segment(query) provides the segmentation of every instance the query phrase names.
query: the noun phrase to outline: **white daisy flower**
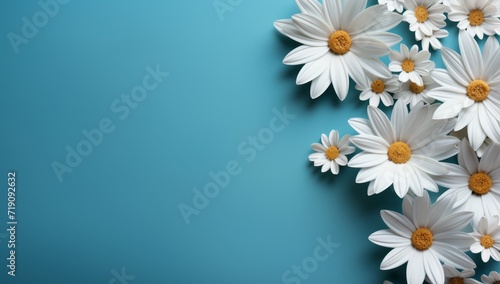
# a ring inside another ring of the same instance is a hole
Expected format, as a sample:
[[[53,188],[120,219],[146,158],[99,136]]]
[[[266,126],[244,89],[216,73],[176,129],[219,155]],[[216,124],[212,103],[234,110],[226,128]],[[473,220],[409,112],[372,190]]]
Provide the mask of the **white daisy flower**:
[[[481,252],[481,258],[484,263],[488,262],[491,256],[495,261],[500,261],[500,231],[499,216],[496,216],[488,218],[482,217],[471,235],[475,241],[470,248],[471,252],[476,254]]]
[[[367,0],[346,1],[336,0],[324,0],[323,5],[319,4],[316,0],[296,0],[303,13],[292,16],[292,20],[280,20],[275,22],[276,29],[283,34],[302,44],[287,55],[283,62],[288,65],[298,65],[305,64],[297,76],[297,84],[301,85],[312,81],[310,92],[312,99],[321,96],[332,83],[339,100],[344,100],[348,93],[350,76],[357,82],[363,77],[366,71],[381,77],[389,78],[391,74],[379,58],[390,53],[390,47],[401,41],[401,37],[387,31],[398,25],[402,20],[402,16],[396,13],[390,12],[382,5],[375,5],[365,9]]]
[[[422,50],[429,50],[429,44],[435,50],[441,49],[442,48],[442,44],[439,40],[439,39],[446,38],[449,34],[447,30],[441,29],[439,30],[435,31],[434,30],[432,35],[430,36],[425,35],[421,40]]]
[[[474,223],[477,224],[481,217],[500,215],[500,161],[497,156],[500,151],[500,145],[494,144],[490,145],[485,152],[483,158],[479,161],[469,142],[465,138],[459,143],[460,150],[458,154],[458,165],[449,163],[444,163],[449,170],[449,174],[435,177],[436,182],[440,185],[449,189],[442,194],[438,199],[441,199],[451,195],[456,197],[454,208],[460,211],[467,211],[474,212]]]
[[[425,189],[436,192],[438,191],[438,187],[431,176],[445,175],[449,172],[444,165],[438,161],[451,157],[458,152],[457,144],[459,139],[445,135],[450,132],[455,122],[451,121],[432,120],[433,113],[438,105],[428,105],[418,104],[408,113],[407,105],[400,99],[395,104],[390,120],[380,109],[369,106],[368,111],[369,120],[356,118],[349,120],[349,124],[361,134],[351,138],[351,142],[363,151],[352,158],[348,165],[355,168],[361,168],[356,179],[357,183],[370,182],[368,188],[368,195],[378,194],[393,185],[398,197],[404,197],[410,188],[418,196],[422,196]]]
[[[443,267],[444,272],[445,276],[445,283],[456,284],[460,283],[463,284],[481,284],[480,282],[472,278],[475,274],[475,271],[472,269],[465,269],[460,272],[456,269],[455,268],[445,264]]]
[[[401,72],[399,75],[399,81],[404,82],[410,81],[415,83],[420,86],[424,84],[423,83],[422,76],[428,76],[431,71],[435,68],[435,64],[430,59],[431,54],[427,50],[423,50],[419,52],[418,46],[414,44],[410,51],[407,46],[401,43],[400,49],[401,53],[395,51],[391,51],[389,56],[391,60],[389,67],[390,71],[395,72]]]
[[[478,149],[485,140],[486,136],[490,137],[495,143],[500,143],[500,125],[498,120],[500,111],[500,73],[497,68],[500,64],[500,51],[497,40],[492,36],[486,42],[482,55],[477,43],[467,32],[461,31],[459,35],[459,45],[462,56],[450,49],[442,48],[442,57],[447,70],[437,69],[432,72],[433,79],[443,87],[432,89],[427,95],[443,102],[434,115],[434,119],[446,119],[459,116],[454,130],[459,130],[467,126],[469,140],[474,150]]]
[[[363,101],[369,100],[369,104],[374,107],[378,107],[380,100],[386,106],[392,106],[394,102],[392,95],[389,93],[395,93],[400,91],[401,87],[399,82],[397,76],[393,76],[389,78],[381,78],[370,74],[366,74],[361,82],[357,82],[356,89],[361,91],[359,99]]]
[[[402,13],[404,6],[404,0],[378,0],[378,3],[387,5],[387,9],[390,11],[394,11],[395,9],[398,13]]]
[[[481,279],[484,283],[485,284],[499,284],[500,282],[500,274],[497,272],[493,271],[491,272],[490,272],[489,276],[485,275],[483,275],[482,274]]]
[[[415,83],[411,82],[406,82],[402,84],[402,90],[394,95],[394,99],[403,100],[406,104],[410,104],[412,109],[417,103],[422,102],[429,104],[433,103],[435,100],[427,95],[429,91],[439,86],[435,82],[430,76],[426,76],[422,78],[423,80],[423,84],[424,85],[420,86]]]
[[[442,4],[440,0],[406,0],[404,2],[406,11],[403,14],[404,20],[410,24],[410,31],[415,32],[415,37],[420,41],[424,35],[431,36],[434,30],[438,30],[445,27],[446,23],[445,21],[446,17],[444,14],[446,7]]]
[[[484,35],[494,35],[500,31],[500,21],[498,18],[497,2],[493,0],[463,0],[450,5],[450,10],[448,17],[451,21],[458,22],[458,29],[465,30],[473,37],[477,35],[479,39],[483,39]]]
[[[453,212],[448,209],[454,200],[448,199],[443,199],[431,205],[429,196],[426,191],[422,197],[417,197],[413,200],[408,196],[404,198],[403,205],[404,214],[386,210],[381,211],[382,220],[390,229],[377,231],[369,236],[370,241],[380,246],[393,248],[383,260],[380,266],[380,270],[389,270],[398,267],[407,262],[407,283],[412,284],[421,284],[427,276],[431,283],[444,284],[445,276],[441,261],[448,264],[461,269],[471,269],[476,267],[475,263],[464,253],[469,247],[473,240],[467,233],[461,231],[469,223],[473,213],[469,212]]]
[[[349,141],[350,137],[349,135],[346,135],[339,140],[339,134],[336,130],[332,130],[327,137],[324,133],[321,136],[321,140],[322,144],[318,143],[312,144],[312,149],[317,153],[309,154],[309,160],[314,162],[314,166],[318,167],[322,166],[321,171],[326,173],[329,169],[333,175],[339,174],[339,166],[345,166],[348,161],[346,155],[352,154],[355,150],[355,148],[351,146]]]

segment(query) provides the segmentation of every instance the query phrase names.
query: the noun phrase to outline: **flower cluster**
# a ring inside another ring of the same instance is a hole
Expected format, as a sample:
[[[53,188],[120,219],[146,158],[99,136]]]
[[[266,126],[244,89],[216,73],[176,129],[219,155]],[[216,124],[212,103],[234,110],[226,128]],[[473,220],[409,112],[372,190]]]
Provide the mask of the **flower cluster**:
[[[336,129],[321,135],[321,143],[312,144],[313,152],[308,159],[324,173],[339,174],[341,165],[359,169],[355,182],[367,185],[367,195],[373,195],[392,189],[402,201],[402,213],[382,209],[381,216],[388,229],[377,231],[368,237],[375,244],[392,249],[381,262],[380,270],[388,270],[407,264],[407,283],[481,283],[473,278],[476,261],[465,253],[480,255],[481,262],[500,261],[500,46],[496,35],[500,33],[500,0],[378,0],[379,4],[367,7],[367,0],[346,1],[340,0],[295,0],[301,12],[288,19],[275,21],[275,27],[279,32],[301,44],[285,56],[283,63],[289,65],[303,65],[297,77],[296,84],[310,83],[310,95],[313,100],[326,92],[331,84],[340,101],[348,96],[351,78],[361,101],[368,101],[367,118],[352,118],[347,122],[359,134],[341,136]],[[389,31],[405,21],[421,48],[416,44],[410,47],[401,43],[398,51],[393,49],[403,38]],[[459,52],[443,45],[439,40],[448,36],[445,19],[457,23]],[[435,50],[440,49],[444,68],[437,68],[431,58],[430,45]],[[481,277],[483,283],[500,283],[500,276],[496,271]],[[432,204],[429,192],[439,193],[441,187],[446,188]],[[393,109],[386,113],[378,108],[380,103]],[[388,67],[380,60],[387,55],[391,61]],[[476,39],[481,40],[488,35],[482,50]],[[459,163],[443,161],[456,156]],[[358,153],[349,160],[347,156],[355,152],[357,147]],[[473,231],[466,232],[470,224]]]

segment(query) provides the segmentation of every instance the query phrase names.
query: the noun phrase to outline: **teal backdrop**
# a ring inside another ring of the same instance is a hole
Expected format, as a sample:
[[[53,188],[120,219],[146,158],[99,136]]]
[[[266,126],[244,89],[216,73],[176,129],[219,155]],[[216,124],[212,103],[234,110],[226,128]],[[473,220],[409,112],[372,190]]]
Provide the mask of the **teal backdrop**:
[[[299,11],[294,1],[233,0],[177,1],[150,0],[94,1],[58,0],[24,1],[4,0],[0,2],[1,141],[0,172],[0,283],[198,284],[304,283],[313,284],[340,283],[381,283],[386,279],[399,283],[405,283],[405,267],[391,271],[379,271],[379,264],[389,250],[370,243],[367,236],[385,226],[378,215],[381,209],[401,210],[401,200],[390,190],[373,197],[366,196],[366,184],[355,184],[356,169],[342,168],[338,176],[323,174],[308,161],[311,143],[318,141],[321,134],[336,128],[342,135],[355,133],[346,121],[352,117],[366,117],[367,102],[361,102],[352,82],[348,98],[341,103],[331,87],[317,101],[309,98],[309,85],[296,86],[295,79],[300,67],[282,65],[283,57],[298,44],[276,32],[274,20],[289,18]],[[16,171],[16,277],[8,275],[7,177],[9,171]],[[415,42],[405,22],[394,30],[403,36],[407,45]],[[450,36],[443,43],[457,49],[457,27],[449,22]],[[492,263],[478,267],[479,274],[499,267]],[[439,52],[432,52],[437,65],[442,67]]]

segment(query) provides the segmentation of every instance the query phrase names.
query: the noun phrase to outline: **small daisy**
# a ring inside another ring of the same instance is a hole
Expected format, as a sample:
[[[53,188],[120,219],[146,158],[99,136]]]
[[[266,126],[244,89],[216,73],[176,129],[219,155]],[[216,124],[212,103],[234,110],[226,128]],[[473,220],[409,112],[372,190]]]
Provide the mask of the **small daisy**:
[[[437,177],[434,178],[438,184],[449,189],[442,194],[439,199],[445,198],[450,195],[456,197],[454,208],[460,211],[467,211],[474,212],[474,223],[477,224],[481,217],[500,215],[500,161],[497,156],[500,151],[500,145],[494,144],[490,145],[485,152],[480,162],[469,143],[465,137],[460,143],[460,150],[458,154],[458,165],[449,163],[444,163],[450,174]]]
[[[349,143],[350,136],[346,135],[339,140],[339,134],[336,130],[332,130],[328,137],[324,134],[321,135],[321,140],[322,144],[318,143],[312,144],[312,149],[317,153],[309,154],[309,160],[315,163],[313,165],[317,167],[322,166],[321,171],[326,173],[329,169],[333,175],[339,174],[339,166],[345,166],[348,161],[346,155],[352,154],[355,150],[355,147],[349,146],[350,142]]]
[[[412,212],[403,215],[389,210],[381,210],[381,217],[389,229],[377,231],[369,236],[370,241],[380,246],[393,248],[382,261],[380,270],[389,270],[398,267],[407,262],[407,283],[412,284],[421,284],[427,276],[431,283],[444,284],[445,278],[444,270],[441,264],[443,262],[461,269],[471,269],[476,267],[475,263],[464,253],[473,241],[472,237],[461,231],[469,223],[473,213],[469,212],[454,212],[448,210],[454,200],[448,199],[441,200],[431,205],[429,196],[426,191],[422,197],[416,197],[413,202],[409,196],[405,197],[407,206],[403,209]]]
[[[483,39],[484,35],[493,35],[500,31],[500,21],[498,18],[499,11],[497,9],[496,2],[492,0],[464,0],[450,5],[450,10],[448,17],[451,21],[458,22],[458,29],[465,30],[473,37],[477,35],[479,39]]]
[[[402,91],[395,94],[394,98],[399,100],[403,100],[406,104],[410,104],[412,109],[417,103],[422,102],[429,104],[433,103],[435,100],[427,95],[429,91],[439,86],[435,82],[430,76],[426,76],[422,78],[423,80],[423,85],[419,87],[416,83],[410,82],[406,82],[402,84]]]
[[[446,17],[444,14],[446,7],[442,4],[440,0],[406,0],[404,2],[406,11],[403,14],[404,20],[410,24],[410,31],[415,32],[416,38],[423,38],[424,35],[431,36],[434,30],[438,30],[445,27],[446,23],[445,21]]]
[[[441,29],[439,30],[435,31],[434,30],[432,35],[430,36],[425,35],[421,40],[422,48],[422,50],[429,50],[429,45],[431,45],[434,50],[437,50],[442,48],[442,44],[439,40],[439,39],[446,38],[449,34],[447,30]]]
[[[356,81],[364,76],[365,70],[377,76],[389,78],[391,74],[379,58],[390,53],[390,47],[401,41],[401,37],[387,31],[398,25],[402,20],[402,16],[396,13],[389,12],[384,5],[374,5],[365,9],[367,0],[348,1],[334,0],[324,0],[323,5],[319,4],[316,0],[296,0],[303,13],[294,15],[291,20],[279,20],[274,23],[277,30],[283,34],[298,42],[302,45],[293,50],[284,58],[283,63],[289,65],[298,65],[305,64],[297,76],[296,84],[301,85],[312,81],[310,92],[311,98],[315,99],[324,93],[331,84],[340,100],[344,100],[348,94],[350,77]]]
[[[389,11],[394,11],[395,9],[398,13],[402,13],[404,6],[404,0],[378,0],[378,3],[381,4],[386,4]]]
[[[423,83],[422,76],[427,76],[435,67],[434,62],[430,60],[431,53],[426,50],[419,51],[417,45],[413,45],[410,51],[407,46],[403,44],[401,44],[400,48],[401,54],[396,51],[391,51],[389,56],[391,60],[389,67],[390,71],[395,72],[401,72],[399,75],[399,81],[404,82],[410,81],[415,83],[420,86],[424,84]]]
[[[500,51],[497,40],[493,37],[488,38],[482,55],[477,43],[467,32],[461,31],[459,35],[459,44],[461,55],[450,49],[444,47],[441,53],[447,70],[437,69],[432,72],[433,79],[443,87],[432,89],[427,95],[443,102],[434,115],[434,119],[445,119],[459,116],[454,130],[460,130],[468,125],[468,138],[475,151],[480,147],[488,135],[495,143],[500,143],[500,126],[499,122],[500,104],[500,72],[497,72],[500,64]]]
[[[488,262],[491,256],[495,261],[500,261],[500,231],[499,216],[495,216],[488,218],[482,217],[474,231],[471,235],[475,241],[470,248],[471,252],[476,254],[481,252],[481,258],[484,263]]]
[[[389,78],[382,78],[368,74],[364,76],[362,81],[357,83],[356,88],[357,90],[361,91],[360,100],[364,101],[369,100],[369,104],[374,107],[378,107],[380,100],[386,106],[392,106],[394,102],[392,95],[389,93],[395,93],[400,91],[401,89],[397,76],[393,76]]]
[[[455,122],[451,121],[440,123],[442,121],[431,119],[437,105],[431,105],[417,104],[409,114],[406,104],[400,99],[395,105],[390,120],[380,109],[369,106],[368,111],[369,120],[361,119],[350,119],[349,124],[361,134],[351,138],[351,142],[363,151],[352,158],[349,163],[349,167],[361,168],[356,179],[357,183],[370,182],[368,188],[368,195],[378,194],[393,185],[398,197],[404,197],[410,188],[418,196],[422,196],[425,188],[436,193],[439,189],[431,176],[445,175],[449,170],[439,161],[455,155],[458,151],[457,145],[458,139],[447,135],[451,130]]]
[[[462,283],[463,284],[481,284],[480,282],[472,278],[475,274],[475,271],[472,269],[464,269],[464,270],[460,272],[456,269],[450,266],[445,264],[443,267],[444,272],[445,276],[445,283],[456,284]]]
[[[494,271],[490,272],[489,276],[485,275],[483,275],[482,274],[481,279],[484,283],[485,284],[500,284],[500,274],[497,272]]]

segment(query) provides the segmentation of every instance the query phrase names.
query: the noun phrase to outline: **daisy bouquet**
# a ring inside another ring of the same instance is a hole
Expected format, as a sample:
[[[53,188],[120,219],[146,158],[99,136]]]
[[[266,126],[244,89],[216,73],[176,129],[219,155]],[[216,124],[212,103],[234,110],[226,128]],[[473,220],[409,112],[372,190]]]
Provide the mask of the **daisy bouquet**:
[[[287,19],[275,21],[275,27],[281,33],[300,44],[285,56],[283,63],[287,65],[303,65],[296,78],[296,85],[310,84],[310,98],[315,99],[326,93],[331,85],[338,99],[342,101],[346,99],[352,81],[361,101],[367,101],[367,118],[349,118],[348,123],[358,134],[341,136],[336,129],[321,135],[321,143],[312,144],[313,152],[308,159],[325,174],[339,175],[342,166],[360,169],[354,182],[366,185],[367,195],[374,195],[390,189],[402,202],[402,213],[382,209],[381,216],[388,228],[377,231],[367,237],[374,244],[391,249],[381,262],[380,270],[388,270],[407,264],[406,278],[408,283],[482,283],[473,278],[478,262],[473,255],[479,254],[481,262],[500,261],[500,48],[497,36],[500,32],[500,0],[378,0],[378,4],[368,5],[367,0],[295,0],[300,12]],[[398,25],[407,25],[412,35],[413,46],[398,44],[404,39],[391,31]],[[458,51],[448,47],[441,42],[453,28],[458,30]],[[500,283],[500,275],[496,272],[480,276],[483,283]],[[442,58],[443,68],[437,68],[432,58],[433,53]],[[432,204],[429,192],[437,193],[437,200]],[[386,112],[378,108],[382,105],[389,108]],[[388,66],[382,60],[385,56],[389,61]],[[358,152],[349,160],[347,156],[354,153]]]

